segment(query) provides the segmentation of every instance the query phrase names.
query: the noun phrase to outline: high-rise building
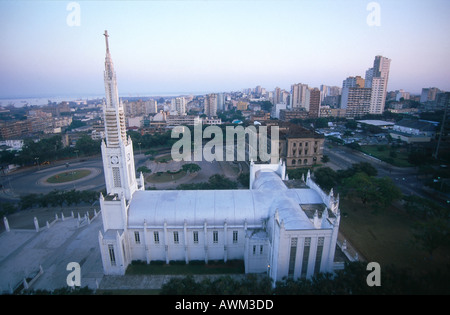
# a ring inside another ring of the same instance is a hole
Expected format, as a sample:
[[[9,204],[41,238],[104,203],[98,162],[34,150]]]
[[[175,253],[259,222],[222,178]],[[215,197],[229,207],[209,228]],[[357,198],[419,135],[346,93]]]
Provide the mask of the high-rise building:
[[[171,100],[171,110],[173,111],[177,111],[178,115],[185,115],[186,113],[186,102],[184,97],[176,97]]]
[[[309,117],[312,118],[318,118],[320,113],[320,90],[316,88],[310,90],[309,109]]]
[[[157,113],[157,104],[156,100],[151,99],[145,102],[145,115],[156,113]]]
[[[354,87],[361,88],[365,87],[365,79],[364,79],[360,76],[356,76],[354,77],[349,77],[343,81],[343,88],[347,88]]]
[[[308,85],[306,84],[299,83],[297,84],[293,84],[291,87],[291,99],[290,106],[291,104],[291,109],[306,108],[308,107],[307,96],[308,98]]]
[[[341,108],[345,109],[347,108],[347,104],[349,93],[350,88],[364,88],[365,84],[365,80],[361,77],[360,76],[352,77],[353,76],[346,78],[343,82],[342,90],[341,103]]]
[[[258,87],[257,85],[255,89],[255,93],[257,96],[261,96],[262,92],[262,88],[259,84]]]
[[[225,111],[225,97],[224,93],[217,93],[217,111]]]
[[[282,96],[281,92],[282,90],[278,87],[276,87],[273,93],[272,102],[273,104],[277,104],[282,103]]]
[[[204,109],[204,113],[209,117],[213,117],[217,116],[217,94],[214,93],[206,95]]]
[[[360,117],[368,113],[369,113],[371,101],[372,89],[370,88],[363,88],[353,87],[348,89],[346,104],[346,117],[349,118]]]
[[[420,98],[420,102],[423,103],[425,103],[429,101],[435,101],[437,93],[441,92],[440,91],[438,88],[434,87],[429,87],[431,88],[423,88],[422,91]]]
[[[372,88],[371,102],[369,112],[372,114],[382,114],[384,110],[387,91],[387,86],[388,82],[390,65],[391,59],[377,55],[374,61],[373,68],[368,69],[366,72],[365,88]]]

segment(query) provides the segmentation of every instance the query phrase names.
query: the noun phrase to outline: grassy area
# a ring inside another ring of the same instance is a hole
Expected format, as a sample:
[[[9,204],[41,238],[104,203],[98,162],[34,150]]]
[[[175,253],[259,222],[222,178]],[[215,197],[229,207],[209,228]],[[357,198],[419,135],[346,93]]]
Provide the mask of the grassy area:
[[[161,172],[155,173],[150,175],[145,178],[145,181],[149,183],[163,183],[168,182],[175,181],[184,177],[187,173],[185,171],[181,171],[178,173],[173,174],[165,172]]]
[[[81,169],[83,170],[78,170],[62,172],[52,176],[47,179],[48,184],[49,183],[63,183],[72,181],[80,179],[85,177],[91,174],[90,170]]]
[[[395,152],[393,157],[391,155],[391,150],[389,146],[383,145],[373,145],[369,146],[361,146],[361,151],[367,154],[375,157],[383,161],[398,167],[409,167],[414,166],[408,162],[408,155],[405,149],[400,149],[396,148],[392,150]]]
[[[223,274],[243,274],[245,271],[244,262],[240,260],[232,260],[225,263],[222,261],[213,261],[206,264],[202,263],[196,264],[147,264],[131,264],[127,269],[126,274],[133,275],[145,274],[154,275],[180,275]]]
[[[448,248],[439,248],[433,255],[432,260],[427,253],[415,244],[412,232],[412,228],[413,220],[396,207],[392,206],[375,214],[359,203],[342,199],[340,204],[342,216],[340,226],[340,231],[361,253],[369,261],[379,262],[381,266],[392,264],[404,268],[410,268],[416,271],[431,271],[437,268],[444,269],[446,264],[450,264],[450,252]]]

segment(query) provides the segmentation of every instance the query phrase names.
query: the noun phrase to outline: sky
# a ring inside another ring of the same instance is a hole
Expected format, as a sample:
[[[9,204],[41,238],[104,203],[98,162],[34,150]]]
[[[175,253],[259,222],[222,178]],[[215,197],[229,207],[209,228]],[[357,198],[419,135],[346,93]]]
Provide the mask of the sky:
[[[401,89],[418,95],[423,87],[435,87],[450,91],[450,9],[450,0],[392,0],[386,1],[348,0],[244,0],[164,1],[158,0],[122,1],[48,1],[0,0],[0,98],[103,95],[104,91],[103,76],[105,53],[104,31],[108,29],[110,50],[116,71],[120,96],[140,96],[169,93],[198,93],[235,91],[260,85],[268,90],[278,87],[288,90],[293,83],[302,83],[319,88],[321,84],[342,86],[342,81],[349,76],[364,76],[367,69],[372,67],[375,55],[391,58],[388,91]],[[370,6],[374,1],[377,7]]]

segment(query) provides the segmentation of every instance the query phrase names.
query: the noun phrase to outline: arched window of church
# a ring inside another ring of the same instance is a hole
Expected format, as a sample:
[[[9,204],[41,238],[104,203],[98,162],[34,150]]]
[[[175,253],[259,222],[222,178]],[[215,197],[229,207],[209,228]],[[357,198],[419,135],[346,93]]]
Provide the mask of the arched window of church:
[[[295,165],[296,164],[296,160],[294,158],[292,161],[292,165]]]
[[[308,160],[306,159],[304,159],[304,165],[307,165],[308,164]]]

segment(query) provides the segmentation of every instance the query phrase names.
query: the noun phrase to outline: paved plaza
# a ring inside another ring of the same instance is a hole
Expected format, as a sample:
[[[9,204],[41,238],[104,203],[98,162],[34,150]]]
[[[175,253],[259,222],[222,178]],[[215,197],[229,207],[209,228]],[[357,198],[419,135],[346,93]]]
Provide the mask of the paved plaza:
[[[78,218],[67,217],[62,220],[61,216],[48,225],[41,226],[38,233],[35,229],[12,229],[8,232],[4,230],[0,235],[0,293],[10,293],[27,279],[34,277],[42,270],[41,274],[30,284],[30,289],[37,290],[53,290],[67,286],[66,278],[72,270],[66,270],[68,262],[78,262],[81,267],[81,287],[87,286],[94,290],[156,290],[173,278],[184,277],[183,275],[142,275],[104,276],[98,242],[98,234],[102,227],[101,213],[89,223],[83,217],[80,226]],[[206,277],[214,279],[223,275],[194,275],[195,281],[201,281]],[[244,278],[244,274],[230,275],[237,279]]]
[[[61,218],[41,227],[38,232],[34,229],[11,229],[0,234],[0,293],[8,293],[26,279],[31,280],[40,270],[42,271],[30,288],[36,290],[41,289],[52,290],[67,286],[66,278],[72,270],[66,271],[68,263],[73,262],[79,263],[81,267],[81,286],[88,286],[95,290],[103,277],[103,272],[98,241],[98,234],[102,226],[101,215],[95,218],[92,217],[90,223],[82,216],[81,225],[77,217]]]

